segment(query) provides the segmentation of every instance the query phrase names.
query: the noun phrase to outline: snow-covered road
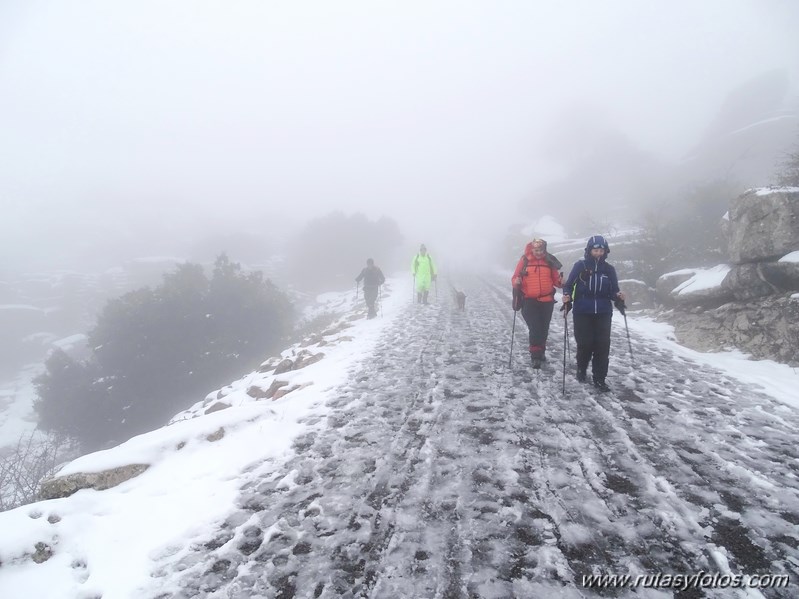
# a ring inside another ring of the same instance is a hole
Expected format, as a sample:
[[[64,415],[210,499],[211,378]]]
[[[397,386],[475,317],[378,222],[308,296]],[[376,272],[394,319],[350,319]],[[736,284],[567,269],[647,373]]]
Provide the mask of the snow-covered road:
[[[298,439],[284,463],[266,463],[246,473],[237,506],[214,537],[200,538],[190,547],[158,561],[154,575],[156,597],[304,597],[449,598],[631,596],[642,597],[794,597],[799,574],[799,450],[796,443],[798,411],[714,369],[677,356],[654,341],[632,334],[635,365],[630,360],[622,319],[616,314],[609,379],[613,393],[601,394],[574,379],[571,357],[562,394],[563,320],[554,312],[547,370],[532,372],[526,354],[526,327],[519,317],[512,369],[508,367],[512,314],[506,281],[460,277],[458,285],[469,289],[466,311],[458,311],[442,284],[438,302],[429,306],[408,305],[406,314],[388,329],[370,360],[358,366],[308,434]],[[788,589],[716,589],[586,588],[584,576],[593,574],[692,575],[791,575]]]

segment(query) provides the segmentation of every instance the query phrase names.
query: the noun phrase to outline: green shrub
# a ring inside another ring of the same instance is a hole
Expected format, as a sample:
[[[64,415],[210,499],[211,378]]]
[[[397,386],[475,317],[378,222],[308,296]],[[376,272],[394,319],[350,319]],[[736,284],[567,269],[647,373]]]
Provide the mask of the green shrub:
[[[85,362],[77,362],[61,351],[55,351],[46,362],[46,372],[37,379],[38,396],[36,407],[42,428],[69,435],[79,440],[84,449],[95,449],[162,425],[171,415],[195,401],[210,388],[254,367],[269,353],[282,347],[291,331],[293,312],[287,297],[259,272],[245,273],[225,255],[217,257],[210,280],[198,264],[184,264],[165,276],[160,287],[139,289],[108,302],[88,336],[93,358]]]

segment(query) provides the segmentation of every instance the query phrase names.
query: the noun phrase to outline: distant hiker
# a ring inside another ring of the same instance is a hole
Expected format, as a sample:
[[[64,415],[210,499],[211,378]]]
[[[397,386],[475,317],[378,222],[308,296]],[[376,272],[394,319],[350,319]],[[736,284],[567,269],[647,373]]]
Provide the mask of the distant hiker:
[[[431,282],[436,280],[436,270],[432,258],[427,252],[427,247],[423,243],[420,247],[419,252],[414,258],[412,264],[412,270],[414,278],[416,291],[417,303],[428,304],[428,298]]]
[[[616,272],[614,267],[605,261],[610,247],[602,235],[595,235],[588,239],[583,258],[575,263],[564,285],[563,303],[567,313],[573,307],[573,321],[574,335],[577,345],[577,379],[581,382],[586,381],[588,362],[592,363],[593,385],[603,392],[610,390],[606,382],[609,359],[611,326],[613,310],[615,300],[624,301],[624,294],[620,291]]]
[[[367,265],[361,272],[356,279],[357,284],[363,279],[364,297],[368,310],[367,318],[371,319],[377,316],[375,307],[375,303],[378,296],[379,287],[386,281],[383,273],[379,267],[375,266],[373,259],[369,258],[367,261]]]
[[[512,284],[514,288],[514,309],[520,309],[529,331],[529,349],[533,368],[541,368],[542,362],[546,360],[546,344],[555,301],[554,297],[555,289],[561,287],[562,275],[558,270],[563,266],[556,258],[547,252],[547,243],[542,239],[535,239],[526,245],[524,252],[517,265],[512,278]]]

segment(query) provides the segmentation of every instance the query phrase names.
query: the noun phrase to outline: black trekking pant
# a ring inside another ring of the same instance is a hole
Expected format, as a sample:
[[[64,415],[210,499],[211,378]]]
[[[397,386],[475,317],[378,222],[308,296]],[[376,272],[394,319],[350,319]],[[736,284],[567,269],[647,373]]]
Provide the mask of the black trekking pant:
[[[532,298],[524,298],[522,306],[522,315],[528,327],[530,352],[535,357],[543,357],[545,352],[549,329],[554,307],[554,302],[542,302]]]
[[[376,315],[375,302],[378,296],[378,287],[364,286],[364,297],[368,310],[368,315],[372,317]]]
[[[600,314],[573,314],[573,323],[574,335],[577,346],[577,367],[579,371],[586,371],[589,361],[592,363],[592,373],[595,381],[604,381],[607,375],[609,359],[612,313],[604,313]]]

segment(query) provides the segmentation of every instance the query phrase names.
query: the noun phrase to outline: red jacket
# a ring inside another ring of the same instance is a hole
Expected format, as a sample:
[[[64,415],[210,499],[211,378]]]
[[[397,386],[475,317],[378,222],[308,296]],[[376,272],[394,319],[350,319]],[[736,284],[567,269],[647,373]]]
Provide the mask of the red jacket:
[[[554,302],[554,292],[556,287],[561,288],[562,280],[559,271],[548,262],[545,257],[538,259],[533,256],[532,249],[532,243],[528,243],[525,249],[525,254],[518,262],[512,278],[513,287],[518,287],[518,278],[521,277],[521,290],[524,298],[532,298],[542,302]],[[527,265],[525,269],[525,258],[527,258]]]

